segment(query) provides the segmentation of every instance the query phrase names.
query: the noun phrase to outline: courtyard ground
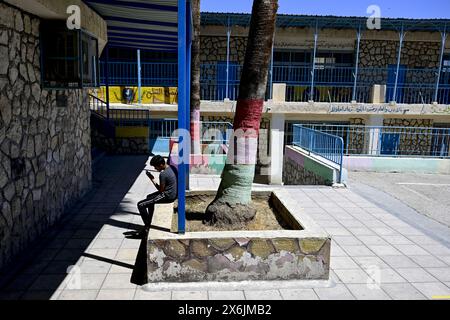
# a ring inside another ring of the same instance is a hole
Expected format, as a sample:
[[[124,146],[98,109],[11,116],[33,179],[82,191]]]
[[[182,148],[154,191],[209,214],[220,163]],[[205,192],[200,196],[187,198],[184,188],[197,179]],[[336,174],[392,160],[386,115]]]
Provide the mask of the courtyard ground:
[[[228,299],[266,300],[277,299],[423,299],[450,296],[450,234],[443,232],[442,224],[415,211],[389,195],[377,194],[378,190],[362,184],[346,189],[336,189],[325,187],[276,187],[287,199],[303,209],[332,236],[331,265],[330,281],[286,281],[231,283],[153,284],[142,286],[142,272],[146,271],[142,263],[141,240],[125,239],[124,233],[138,229],[143,225],[137,211],[136,202],[154,189],[145,176],[143,169],[148,165],[148,158],[137,156],[112,156],[103,158],[94,176],[94,190],[81,202],[40,242],[16,265],[20,266],[12,277],[3,277],[3,286],[0,290],[0,299],[57,299],[61,300],[88,299],[136,299],[197,299],[201,300]],[[191,188],[195,190],[216,189],[220,180],[218,176],[191,176]],[[73,265],[81,283],[74,283],[74,277],[69,277],[67,271]],[[368,285],[374,272],[380,275],[380,286]],[[255,185],[256,188],[274,188],[269,186]],[[373,200],[376,194],[384,198]]]

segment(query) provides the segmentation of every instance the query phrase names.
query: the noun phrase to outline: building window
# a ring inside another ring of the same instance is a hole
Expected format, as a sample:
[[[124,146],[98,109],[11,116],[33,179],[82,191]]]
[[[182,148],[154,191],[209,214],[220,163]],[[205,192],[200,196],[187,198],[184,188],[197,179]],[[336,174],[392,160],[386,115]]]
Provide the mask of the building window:
[[[52,89],[66,89],[70,88],[74,89],[94,87],[98,87],[99,81],[98,48],[98,40],[94,37],[82,30],[68,30],[64,22],[56,21],[48,21],[41,24],[41,60],[42,84],[43,88]]]

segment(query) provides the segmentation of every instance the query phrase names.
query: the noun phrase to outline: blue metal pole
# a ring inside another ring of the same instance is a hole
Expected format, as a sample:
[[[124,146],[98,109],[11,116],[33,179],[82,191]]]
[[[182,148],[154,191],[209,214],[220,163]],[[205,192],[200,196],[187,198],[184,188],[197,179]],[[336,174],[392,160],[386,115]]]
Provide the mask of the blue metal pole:
[[[137,63],[138,81],[138,98],[139,104],[142,104],[141,89],[142,84],[141,73],[141,60],[140,49],[138,49],[137,52]]]
[[[310,95],[309,100],[314,100],[314,88],[315,66],[315,62],[317,50],[318,30],[318,26],[316,22],[316,26],[314,36],[314,45],[312,61],[311,80]]]
[[[189,0],[187,4],[186,21],[187,44],[186,47],[186,57],[187,61],[186,66],[187,79],[186,86],[186,103],[187,109],[186,114],[186,129],[187,127],[190,133],[190,122],[191,88],[191,65],[192,59],[191,55],[192,41],[192,33],[193,29],[192,22],[192,11],[190,2]],[[189,162],[186,169],[186,189],[189,190],[190,188],[190,163],[191,145],[190,140],[184,147],[185,152],[189,155]]]
[[[401,57],[401,53],[404,37],[404,30],[402,25],[401,30],[399,36],[400,41],[399,43],[399,47],[397,60],[397,64],[395,77],[395,81],[393,93],[392,101],[396,101],[397,99],[397,92],[398,80],[400,64]]]
[[[186,125],[186,114],[188,106],[186,104],[186,96],[187,92],[186,79],[187,78],[186,55],[186,0],[178,0],[178,128],[181,130],[187,130]],[[185,151],[184,147],[187,143],[184,139],[181,133],[179,139],[179,152],[178,156],[181,160],[178,166],[178,233],[183,234],[185,233],[185,214],[186,192],[186,166],[183,160]]]
[[[230,44],[231,32],[230,19],[228,16],[227,23],[227,56],[226,75],[226,89],[225,98],[228,99],[229,99],[229,80],[230,56]]]
[[[447,40],[447,35],[446,31],[445,31],[441,33],[441,48],[439,64],[436,81],[434,98],[433,102],[438,102],[438,95],[440,78],[442,70],[443,57],[444,53],[446,38]]]

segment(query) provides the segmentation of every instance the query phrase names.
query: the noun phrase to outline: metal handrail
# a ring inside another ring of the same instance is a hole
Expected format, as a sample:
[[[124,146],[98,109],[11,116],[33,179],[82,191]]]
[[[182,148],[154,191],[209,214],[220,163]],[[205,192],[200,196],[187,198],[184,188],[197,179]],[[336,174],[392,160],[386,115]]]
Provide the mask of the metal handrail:
[[[293,124],[293,135],[294,133],[293,145],[301,148],[309,152],[317,155],[339,166],[339,175],[338,182],[342,184],[343,166],[344,144],[342,137],[326,133],[305,127],[299,124]]]

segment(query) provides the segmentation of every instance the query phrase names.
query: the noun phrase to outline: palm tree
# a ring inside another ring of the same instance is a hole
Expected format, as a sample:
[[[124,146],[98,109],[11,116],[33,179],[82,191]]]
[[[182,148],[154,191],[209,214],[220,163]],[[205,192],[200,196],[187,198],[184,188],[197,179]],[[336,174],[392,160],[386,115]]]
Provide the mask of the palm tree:
[[[254,218],[256,211],[251,204],[251,188],[254,179],[259,130],[266,89],[275,25],[276,15],[278,7],[278,0],[254,0],[245,58],[240,84],[234,123],[234,133],[230,142],[227,162],[222,173],[221,182],[215,199],[208,207],[206,213],[206,222],[217,225],[231,225],[245,224]]]
[[[191,102],[190,108],[191,118],[190,116],[191,122],[190,129],[192,145],[191,146],[192,154],[197,155],[201,154],[200,135],[201,135],[200,120],[200,19],[200,0],[192,0],[193,35],[191,51]]]

